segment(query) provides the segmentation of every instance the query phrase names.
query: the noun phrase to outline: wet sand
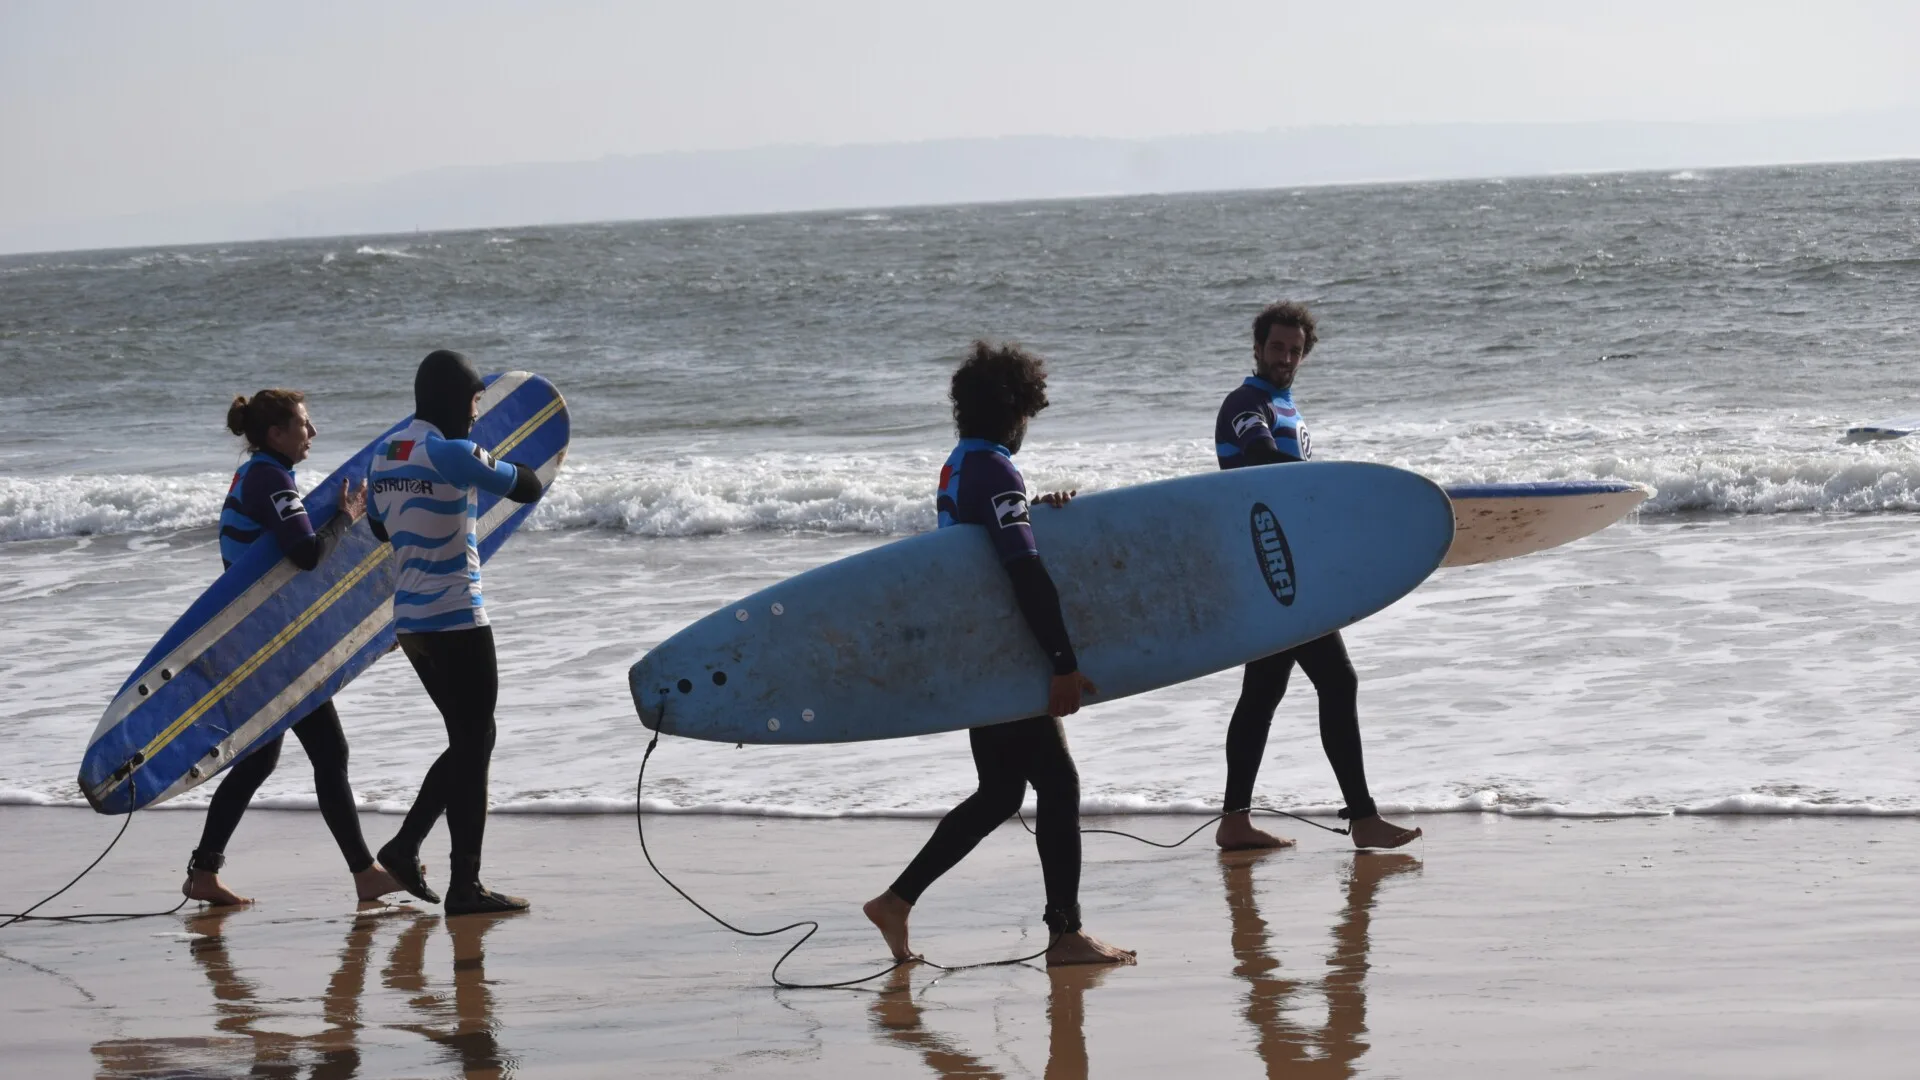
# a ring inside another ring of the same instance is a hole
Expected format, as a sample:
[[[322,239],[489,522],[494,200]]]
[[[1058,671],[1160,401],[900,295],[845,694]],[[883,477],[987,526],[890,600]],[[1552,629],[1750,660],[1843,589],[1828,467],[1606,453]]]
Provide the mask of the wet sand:
[[[250,908],[99,925],[17,924],[0,932],[0,1046],[9,1076],[593,1077],[612,1076],[1468,1077],[1550,1075],[1715,1077],[1912,1076],[1920,1039],[1920,906],[1913,898],[1920,820],[1696,817],[1589,820],[1430,814],[1417,820],[1428,833],[1406,853],[1356,856],[1339,838],[1298,826],[1299,850],[1223,857],[1200,844],[1163,852],[1114,837],[1089,836],[1083,898],[1089,930],[1141,953],[1134,969],[907,969],[862,991],[777,991],[767,970],[792,938],[745,940],[716,927],[656,880],[643,862],[630,818],[496,815],[489,825],[487,880],[536,902],[526,916],[443,919],[429,907],[354,906],[346,874],[316,813],[254,811],[231,847],[227,881],[260,901]],[[818,917],[824,928],[782,972],[794,980],[842,980],[885,967],[884,951],[857,906],[884,886],[931,829],[931,822],[649,817],[654,856],[698,899],[753,929]],[[1039,876],[1029,837],[1010,824],[922,899],[913,929],[916,947],[945,964],[1015,956],[1042,948]],[[202,815],[163,811],[141,815],[109,862],[48,912],[168,907]],[[9,909],[46,894],[94,856],[120,822],[69,809],[4,808],[0,820]],[[1094,821],[1171,840],[1198,821],[1160,817]],[[442,833],[428,844],[430,874],[442,875]],[[376,845],[398,819],[365,818]]]

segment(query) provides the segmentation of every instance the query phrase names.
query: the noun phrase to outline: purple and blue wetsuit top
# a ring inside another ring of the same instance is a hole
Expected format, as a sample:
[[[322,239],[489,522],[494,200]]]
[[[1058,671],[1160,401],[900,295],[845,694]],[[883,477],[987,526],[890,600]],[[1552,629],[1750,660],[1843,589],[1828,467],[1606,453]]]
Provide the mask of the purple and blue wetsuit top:
[[[345,528],[315,529],[299,493],[291,462],[273,451],[257,451],[235,472],[220,518],[219,546],[224,565],[229,567],[264,535],[273,534],[283,554],[303,570],[313,570]]]
[[[1006,447],[986,439],[962,438],[942,467],[936,503],[939,528],[966,525],[983,526],[1011,583],[1023,617],[1048,656],[1056,675],[1069,675],[1079,668],[1066,628],[1057,590],[1040,559],[1032,529],[1026,484]]]
[[[1311,459],[1311,440],[1291,396],[1291,389],[1281,390],[1257,375],[1247,378],[1225,398],[1216,422],[1216,453],[1221,469]]]

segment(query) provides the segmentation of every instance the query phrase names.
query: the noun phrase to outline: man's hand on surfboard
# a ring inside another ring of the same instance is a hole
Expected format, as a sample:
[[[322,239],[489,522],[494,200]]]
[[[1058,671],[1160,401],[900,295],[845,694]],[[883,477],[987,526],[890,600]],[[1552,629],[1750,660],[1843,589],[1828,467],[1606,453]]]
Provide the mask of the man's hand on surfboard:
[[[1044,505],[1057,509],[1063,507],[1077,495],[1077,490],[1069,490],[1071,491],[1046,493],[1038,497],[1037,501]]]
[[[1095,685],[1081,673],[1077,671],[1071,674],[1054,676],[1051,681],[1049,693],[1049,715],[1059,718],[1071,715],[1080,709],[1083,695],[1097,695],[1099,691]]]

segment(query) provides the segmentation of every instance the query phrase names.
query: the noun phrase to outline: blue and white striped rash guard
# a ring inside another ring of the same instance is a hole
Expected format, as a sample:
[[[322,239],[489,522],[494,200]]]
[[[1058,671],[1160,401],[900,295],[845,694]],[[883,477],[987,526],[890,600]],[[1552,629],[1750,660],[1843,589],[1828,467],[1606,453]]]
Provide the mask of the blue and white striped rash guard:
[[[435,425],[417,419],[388,439],[376,453],[368,475],[368,512],[386,531],[398,562],[394,608],[398,634],[456,630],[488,625],[481,592],[481,563],[476,532],[478,490],[504,496],[514,488],[517,472],[513,465],[497,461],[470,440],[446,440]]]

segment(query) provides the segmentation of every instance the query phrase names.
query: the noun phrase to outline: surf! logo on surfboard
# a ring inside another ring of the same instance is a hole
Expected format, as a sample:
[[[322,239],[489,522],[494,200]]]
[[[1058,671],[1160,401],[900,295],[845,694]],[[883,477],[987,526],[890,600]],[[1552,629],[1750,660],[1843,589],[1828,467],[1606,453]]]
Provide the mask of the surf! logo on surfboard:
[[[1292,606],[1296,593],[1296,582],[1291,551],[1277,516],[1264,503],[1255,502],[1252,508],[1250,519],[1255,554],[1261,565],[1263,574],[1274,597],[1283,606]]]

